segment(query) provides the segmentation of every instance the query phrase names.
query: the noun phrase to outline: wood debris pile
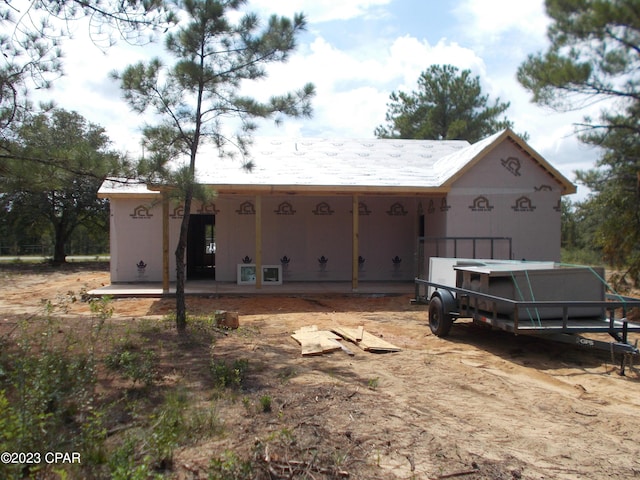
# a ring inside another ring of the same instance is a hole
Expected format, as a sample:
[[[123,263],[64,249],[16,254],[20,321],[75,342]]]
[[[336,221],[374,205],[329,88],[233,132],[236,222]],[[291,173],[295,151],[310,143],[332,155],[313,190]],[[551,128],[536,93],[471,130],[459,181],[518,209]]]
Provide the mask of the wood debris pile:
[[[300,344],[303,356],[318,355],[338,350],[342,350],[349,355],[354,355],[353,351],[343,344],[341,340],[346,340],[356,345],[364,351],[377,353],[394,352],[400,351],[401,349],[390,343],[370,333],[365,331],[363,325],[356,328],[336,327],[331,330],[320,330],[315,326],[301,327],[290,336]]]

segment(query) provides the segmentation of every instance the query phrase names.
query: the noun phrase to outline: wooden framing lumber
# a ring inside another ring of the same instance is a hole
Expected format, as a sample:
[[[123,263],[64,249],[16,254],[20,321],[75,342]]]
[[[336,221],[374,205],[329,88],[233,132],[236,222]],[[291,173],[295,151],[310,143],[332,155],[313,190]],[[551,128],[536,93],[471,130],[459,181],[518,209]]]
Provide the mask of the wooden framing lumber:
[[[303,356],[318,355],[342,349],[344,348],[339,341],[342,338],[329,331],[319,331],[315,325],[310,327],[303,327],[292,334],[291,337],[301,345]]]
[[[354,328],[342,327],[336,327],[331,330],[341,337],[354,343],[359,346],[362,350],[366,351],[379,353],[388,352],[397,352],[402,350],[400,348],[368,332],[364,331],[363,327]],[[359,341],[358,338],[362,338]]]

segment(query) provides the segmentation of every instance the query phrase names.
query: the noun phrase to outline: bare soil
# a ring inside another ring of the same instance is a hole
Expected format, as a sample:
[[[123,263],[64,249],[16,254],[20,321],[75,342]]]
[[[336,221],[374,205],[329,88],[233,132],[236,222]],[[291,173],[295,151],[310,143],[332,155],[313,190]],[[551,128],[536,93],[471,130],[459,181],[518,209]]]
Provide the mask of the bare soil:
[[[179,350],[167,347],[181,341],[172,329],[159,329],[151,342],[162,347],[159,388],[181,385],[194,399],[211,400],[214,388],[204,371],[211,359],[248,359],[249,373],[243,390],[235,397],[222,397],[216,407],[224,433],[184,446],[175,453],[170,476],[181,479],[204,478],[211,458],[229,450],[244,458],[258,455],[266,478],[437,479],[626,479],[640,477],[640,369],[632,365],[620,377],[618,361],[611,355],[483,329],[463,321],[453,327],[449,338],[441,339],[430,334],[425,306],[412,305],[408,295],[381,297],[336,296],[188,298],[190,314],[210,314],[215,310],[236,311],[240,316],[240,329],[217,336],[212,347],[183,343]],[[91,314],[80,293],[109,283],[108,266],[97,264],[62,268],[0,266],[0,335],[8,335],[18,319],[42,311],[42,299],[65,304],[64,322],[72,329],[88,328]],[[302,358],[300,347],[290,336],[298,328],[312,325],[324,329],[359,326],[403,349],[398,353],[374,354],[349,345],[355,356],[340,352]],[[163,323],[174,308],[175,299],[132,298],[113,300],[112,325],[129,326],[142,321]],[[115,395],[122,384],[102,383],[102,395]],[[271,399],[271,412],[260,411],[260,398]]]

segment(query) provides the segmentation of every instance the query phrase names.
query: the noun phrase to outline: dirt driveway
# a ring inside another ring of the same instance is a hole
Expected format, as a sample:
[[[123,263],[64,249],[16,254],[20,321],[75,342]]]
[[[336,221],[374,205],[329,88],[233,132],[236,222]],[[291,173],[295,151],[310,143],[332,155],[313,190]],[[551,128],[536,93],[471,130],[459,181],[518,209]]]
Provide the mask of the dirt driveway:
[[[320,451],[342,469],[312,473],[307,478],[339,478],[341,474],[354,478],[570,479],[640,478],[640,368],[630,367],[623,378],[609,355],[481,329],[467,323],[456,324],[446,341],[430,334],[425,307],[410,305],[410,292],[405,296],[375,298],[339,297],[255,298],[191,298],[188,305],[190,313],[207,313],[215,309],[239,311],[241,330],[218,339],[213,350],[213,356],[250,359],[252,381],[245,395],[255,399],[266,393],[273,399],[273,414],[258,417],[246,415],[240,402],[219,408],[229,434],[210,442],[185,448],[176,454],[175,469],[177,478],[198,478],[213,451],[245,451],[270,433],[293,431],[299,440],[295,451],[298,456],[305,443],[325,446]],[[72,267],[59,272],[0,267],[0,323],[41,308],[41,299],[79,298],[81,290],[96,288],[109,281],[107,268]],[[401,352],[381,354],[365,352],[352,345],[353,357],[342,351],[303,358],[298,344],[289,336],[298,328],[312,325],[322,329],[364,326],[365,330],[401,348]],[[144,317],[160,319],[173,310],[173,299],[114,299],[114,321],[125,322]],[[80,301],[67,303],[70,318],[88,315],[88,304]],[[270,458],[274,465],[294,462],[282,445]]]

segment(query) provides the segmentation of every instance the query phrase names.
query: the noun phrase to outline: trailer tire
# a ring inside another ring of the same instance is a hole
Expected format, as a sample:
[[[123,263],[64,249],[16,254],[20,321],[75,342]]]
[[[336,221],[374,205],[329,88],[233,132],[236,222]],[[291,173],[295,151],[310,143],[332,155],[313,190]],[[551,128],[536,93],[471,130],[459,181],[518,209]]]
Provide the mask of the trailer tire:
[[[437,295],[433,295],[429,303],[428,313],[429,315],[429,325],[433,334],[439,337],[445,337],[448,335],[454,320],[451,315],[445,312],[445,308],[443,300]]]

